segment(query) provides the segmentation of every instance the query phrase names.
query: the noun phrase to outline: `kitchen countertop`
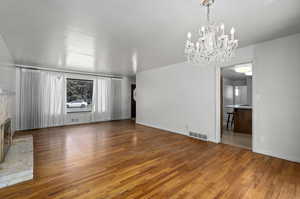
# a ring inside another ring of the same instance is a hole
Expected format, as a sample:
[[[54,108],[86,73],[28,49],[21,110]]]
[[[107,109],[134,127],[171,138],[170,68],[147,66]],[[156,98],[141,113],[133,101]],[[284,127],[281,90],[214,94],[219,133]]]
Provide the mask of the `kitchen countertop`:
[[[246,105],[226,105],[225,108],[229,108],[240,109],[252,109],[252,106]]]

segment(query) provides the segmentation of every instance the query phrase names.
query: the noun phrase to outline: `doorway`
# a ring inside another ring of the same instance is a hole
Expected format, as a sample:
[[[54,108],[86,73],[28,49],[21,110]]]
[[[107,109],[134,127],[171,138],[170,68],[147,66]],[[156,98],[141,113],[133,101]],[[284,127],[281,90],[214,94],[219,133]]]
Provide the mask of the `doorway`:
[[[136,84],[132,84],[131,87],[131,118],[134,119],[136,118]]]
[[[222,68],[220,72],[221,72],[220,87],[221,93],[220,97],[221,105],[220,123],[221,133],[221,141],[222,143],[248,149],[252,149],[252,82],[252,63],[246,63]]]

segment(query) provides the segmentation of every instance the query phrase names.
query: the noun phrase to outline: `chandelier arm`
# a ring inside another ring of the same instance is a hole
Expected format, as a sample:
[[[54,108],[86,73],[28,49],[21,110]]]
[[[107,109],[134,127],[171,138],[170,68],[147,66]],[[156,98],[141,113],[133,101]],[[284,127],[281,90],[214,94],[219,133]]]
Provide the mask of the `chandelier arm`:
[[[210,5],[207,5],[207,20],[209,24],[210,21]]]

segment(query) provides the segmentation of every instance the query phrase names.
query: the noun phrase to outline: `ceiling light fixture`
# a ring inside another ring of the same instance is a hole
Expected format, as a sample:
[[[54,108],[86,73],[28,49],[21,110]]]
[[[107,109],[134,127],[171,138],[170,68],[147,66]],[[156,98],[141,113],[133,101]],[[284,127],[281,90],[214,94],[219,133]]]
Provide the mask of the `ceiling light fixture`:
[[[213,4],[215,0],[202,0],[200,5],[207,8],[207,25],[203,26],[199,29],[198,34],[199,38],[196,42],[192,42],[192,35],[190,31],[187,35],[187,40],[185,46],[185,54],[189,63],[199,64],[203,62],[203,60],[209,62],[224,62],[229,60],[233,55],[235,50],[238,46],[238,41],[235,37],[235,30],[233,27],[230,32],[230,36],[225,33],[225,24],[216,25],[210,21],[210,8]]]
[[[239,73],[243,73],[247,76],[252,76],[252,64],[250,63],[245,63],[247,64],[243,64],[237,65],[233,68],[235,72]]]
[[[251,68],[250,68],[246,66],[244,67],[245,66],[241,67],[238,67],[234,68],[235,72],[240,73],[242,73],[251,72]]]
[[[243,73],[247,76],[252,76],[252,71],[248,72]]]

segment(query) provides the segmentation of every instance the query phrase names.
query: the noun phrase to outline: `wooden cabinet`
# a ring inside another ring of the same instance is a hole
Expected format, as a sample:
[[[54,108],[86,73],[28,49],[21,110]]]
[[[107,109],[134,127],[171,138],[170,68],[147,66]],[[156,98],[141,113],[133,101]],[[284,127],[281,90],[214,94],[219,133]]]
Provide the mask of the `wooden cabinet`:
[[[252,134],[252,109],[245,109],[235,108],[234,111],[234,118],[235,116],[234,123],[234,132],[249,134]]]

